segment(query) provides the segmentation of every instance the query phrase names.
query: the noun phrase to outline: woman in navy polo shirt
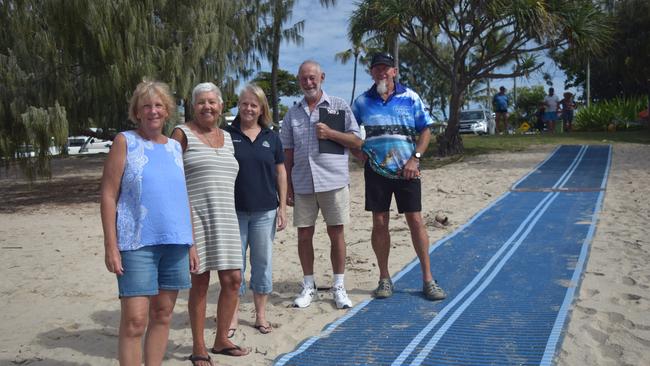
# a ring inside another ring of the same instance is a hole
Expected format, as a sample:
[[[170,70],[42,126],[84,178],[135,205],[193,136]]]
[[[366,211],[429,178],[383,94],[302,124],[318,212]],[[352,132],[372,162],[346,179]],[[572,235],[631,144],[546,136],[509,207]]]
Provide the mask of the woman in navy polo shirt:
[[[272,249],[275,232],[286,228],[286,201],[287,179],[284,164],[283,149],[278,135],[269,128],[271,120],[267,99],[262,89],[258,85],[248,84],[239,95],[238,114],[232,124],[225,129],[230,133],[235,149],[235,157],[239,164],[239,172],[235,184],[235,203],[240,229],[243,256],[242,283],[239,295],[245,294],[246,251],[250,248],[250,260],[251,266],[250,287],[253,291],[256,312],[255,327],[263,334],[271,333],[272,327],[266,318],[265,309],[269,294],[272,290]],[[231,329],[236,329],[239,317],[236,311],[231,323]]]

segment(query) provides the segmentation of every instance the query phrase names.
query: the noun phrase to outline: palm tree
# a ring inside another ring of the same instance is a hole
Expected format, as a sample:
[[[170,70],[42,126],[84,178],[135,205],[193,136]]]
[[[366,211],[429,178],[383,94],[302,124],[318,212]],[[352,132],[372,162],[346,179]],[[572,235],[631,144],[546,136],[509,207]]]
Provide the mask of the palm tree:
[[[280,46],[283,41],[291,42],[301,46],[303,39],[301,33],[304,28],[304,19],[286,28],[282,29],[288,21],[291,20],[293,7],[295,6],[297,0],[257,0],[257,6],[259,10],[258,14],[261,23],[257,42],[256,46],[259,52],[266,57],[271,65],[271,92],[270,99],[273,112],[273,123],[277,123],[279,120],[278,74],[279,66]],[[336,5],[336,0],[319,0],[321,6],[327,7]]]
[[[353,12],[348,25],[348,37],[352,44],[362,44],[365,42],[370,42],[375,44],[376,51],[384,50],[393,54],[398,72],[396,79],[399,79],[399,67],[400,63],[399,54],[400,37],[401,23],[398,15],[402,8],[402,0],[377,0],[375,1],[363,1],[358,4],[358,8]],[[387,13],[393,12],[396,16],[392,17],[387,17],[379,20],[374,16],[382,9]]]
[[[335,55],[335,60],[345,64],[352,59],[354,60],[353,79],[353,83],[350,102],[350,106],[353,103],[355,95],[357,75],[357,69],[359,63],[366,64],[366,55],[368,54],[368,50],[366,46],[362,43],[359,42],[352,45],[352,47],[344,51],[340,52]]]

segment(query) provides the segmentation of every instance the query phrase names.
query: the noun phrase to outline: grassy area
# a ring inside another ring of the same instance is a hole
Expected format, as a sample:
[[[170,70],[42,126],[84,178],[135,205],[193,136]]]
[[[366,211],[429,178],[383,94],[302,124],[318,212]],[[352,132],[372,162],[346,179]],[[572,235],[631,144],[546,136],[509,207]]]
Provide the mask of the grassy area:
[[[556,145],[563,144],[568,145],[591,144],[628,143],[650,144],[650,130],[644,129],[645,130],[609,132],[577,132],[561,134],[511,135],[480,136],[468,135],[463,135],[463,141],[466,155],[477,155],[492,152],[507,151],[505,152],[521,151],[532,145],[546,145],[544,144]]]
[[[628,143],[650,144],[650,130],[643,130],[610,132],[577,132],[551,135],[547,134],[525,135],[521,134],[511,135],[478,136],[474,135],[462,135],[465,154],[443,158],[435,156],[437,148],[434,137],[420,166],[425,169],[433,169],[463,160],[464,156],[471,156],[499,152],[515,152],[524,150],[533,145],[570,145],[593,144]]]
[[[629,143],[650,144],[650,130],[644,130],[608,132],[575,132],[562,134],[508,135],[479,136],[473,135],[462,135],[465,154],[447,157],[435,157],[437,150],[435,136],[432,140],[421,163],[422,169],[434,169],[463,160],[464,157],[498,152],[513,152],[522,151],[533,145],[572,145],[593,144]],[[350,164],[351,170],[362,169],[361,164]]]

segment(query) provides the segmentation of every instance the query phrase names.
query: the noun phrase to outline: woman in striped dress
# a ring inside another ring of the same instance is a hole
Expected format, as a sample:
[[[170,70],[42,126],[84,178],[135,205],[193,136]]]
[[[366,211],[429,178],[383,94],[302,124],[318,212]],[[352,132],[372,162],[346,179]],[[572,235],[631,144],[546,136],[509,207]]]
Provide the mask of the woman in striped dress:
[[[233,356],[242,356],[248,354],[248,350],[235,345],[228,339],[229,324],[236,309],[241,278],[242,257],[239,227],[234,202],[234,185],[238,172],[238,164],[234,156],[234,150],[230,136],[217,126],[223,106],[221,92],[213,83],[201,83],[195,87],[192,94],[193,120],[174,129],[171,137],[181,143],[189,198],[190,202],[196,247],[200,260],[198,274],[192,276],[192,286],[189,297],[189,311],[193,337],[193,357],[209,364],[204,337],[204,323],[206,312],[207,294],[210,278],[210,271],[217,270],[221,287],[217,311],[217,334],[211,352]]]

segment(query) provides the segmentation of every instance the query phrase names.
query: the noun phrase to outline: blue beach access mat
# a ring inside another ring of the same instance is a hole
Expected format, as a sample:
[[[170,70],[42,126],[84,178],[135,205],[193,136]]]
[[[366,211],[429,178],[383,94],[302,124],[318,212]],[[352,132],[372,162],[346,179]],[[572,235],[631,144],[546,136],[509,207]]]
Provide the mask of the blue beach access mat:
[[[391,298],[379,300],[370,299],[358,304],[344,316],[326,327],[320,335],[307,339],[292,352],[279,356],[275,365],[542,365],[553,364],[587,257],[604,194],[611,158],[611,146],[560,146],[531,172],[515,183],[511,189],[457,230],[431,247],[430,254],[434,275],[449,295],[444,301],[430,302],[423,298],[420,270],[417,259],[394,277],[395,291]]]

